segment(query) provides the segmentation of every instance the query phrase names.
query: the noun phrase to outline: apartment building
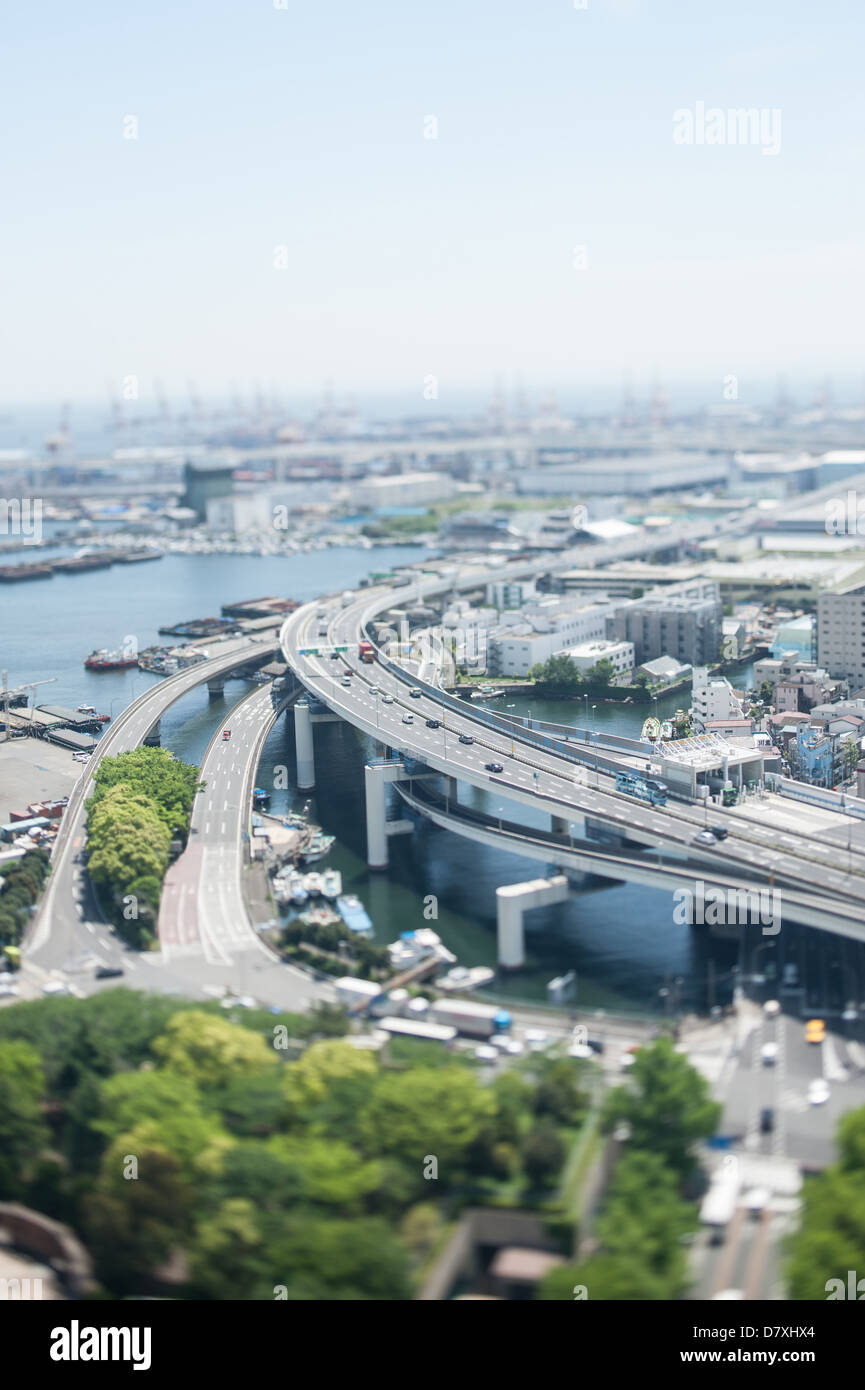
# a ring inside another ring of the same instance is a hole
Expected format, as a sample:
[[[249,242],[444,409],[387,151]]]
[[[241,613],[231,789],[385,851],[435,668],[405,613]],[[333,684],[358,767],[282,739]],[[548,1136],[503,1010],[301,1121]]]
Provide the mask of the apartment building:
[[[663,655],[669,655],[683,664],[698,666],[714,663],[720,656],[723,614],[718,585],[710,581],[700,581],[675,593],[668,591],[657,592],[616,607],[609,636],[618,641],[633,642],[636,663],[640,665]]]
[[[710,676],[707,666],[698,666],[694,668],[692,680],[692,708],[694,713],[704,725],[711,721],[741,720],[743,711],[742,699],[724,676]]]
[[[844,593],[821,594],[818,599],[817,612],[817,659],[832,677],[846,680],[851,690],[858,690],[865,685],[865,584]]]

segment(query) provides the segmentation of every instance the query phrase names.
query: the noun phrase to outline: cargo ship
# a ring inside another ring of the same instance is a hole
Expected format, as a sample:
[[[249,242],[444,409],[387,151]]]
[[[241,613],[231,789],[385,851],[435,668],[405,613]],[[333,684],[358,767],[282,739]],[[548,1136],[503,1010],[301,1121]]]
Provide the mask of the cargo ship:
[[[5,583],[21,582],[32,579],[46,579],[52,577],[53,571],[51,564],[39,563],[23,563],[19,565],[6,565],[0,566],[0,582]]]
[[[162,635],[198,638],[203,637],[211,637],[236,631],[236,624],[212,617],[195,620],[187,620],[172,626],[161,626],[157,631]]]
[[[89,574],[91,570],[108,570],[116,558],[114,550],[94,550],[82,549],[70,560],[51,560],[51,569],[57,570],[62,574]]]
[[[104,649],[92,651],[83,663],[86,669],[96,671],[105,671],[120,670],[138,666],[138,656],[125,653],[121,650],[111,651]]]

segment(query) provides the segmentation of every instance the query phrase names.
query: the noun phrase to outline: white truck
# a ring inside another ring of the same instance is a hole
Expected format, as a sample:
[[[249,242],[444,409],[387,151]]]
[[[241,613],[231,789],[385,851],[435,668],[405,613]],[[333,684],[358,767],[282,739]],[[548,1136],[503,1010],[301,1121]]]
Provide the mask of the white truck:
[[[711,1244],[718,1244],[722,1242],[728,1225],[737,1207],[741,1180],[738,1169],[738,1164],[734,1161],[716,1171],[701,1204],[700,1213],[700,1223],[709,1228]]]

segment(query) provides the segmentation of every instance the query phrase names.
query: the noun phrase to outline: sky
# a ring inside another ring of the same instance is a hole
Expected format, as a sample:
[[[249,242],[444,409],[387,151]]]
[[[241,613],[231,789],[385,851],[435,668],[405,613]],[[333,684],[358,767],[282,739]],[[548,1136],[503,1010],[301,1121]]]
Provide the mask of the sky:
[[[778,379],[861,381],[863,177],[862,16],[855,0],[783,0],[591,0],[581,9],[570,0],[275,0],[131,0],[121,3],[40,1],[7,14],[2,43],[0,179],[4,206],[0,273],[0,408],[22,402],[104,400],[134,379],[143,399],[159,380],[170,398],[186,395],[189,380],[205,398],[260,384],[288,396],[319,392],[327,379],[338,393],[392,392],[423,408],[433,378],[440,412],[468,390],[488,390],[497,373],[530,389],[591,390],[623,380],[695,383],[709,402],[722,399],[724,378],[735,376],[744,402]],[[765,111],[774,136],[734,146],[725,112],[738,106]],[[698,103],[722,113],[713,144],[697,142]],[[675,130],[683,112],[693,113],[692,143],[676,143]]]

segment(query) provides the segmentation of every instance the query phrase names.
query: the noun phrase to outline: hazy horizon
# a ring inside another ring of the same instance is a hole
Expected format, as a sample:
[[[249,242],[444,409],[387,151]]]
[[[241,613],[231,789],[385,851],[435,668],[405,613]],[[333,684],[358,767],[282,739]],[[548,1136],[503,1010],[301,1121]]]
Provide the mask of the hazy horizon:
[[[141,13],[93,0],[71,9],[52,1],[9,17],[6,77],[0,103],[9,134],[0,159],[6,201],[4,396],[22,402],[104,399],[136,376],[144,396],[160,378],[175,399],[191,378],[203,397],[229,391],[232,379],[288,382],[297,394],[315,398],[328,377],[338,393],[390,393],[423,406],[423,383],[436,376],[441,411],[463,390],[491,393],[494,374],[523,375],[527,391],[601,382],[618,395],[625,370],[647,391],[656,373],[668,392],[687,377],[720,402],[724,378],[772,383],[781,372],[812,379],[854,373],[860,352],[863,291],[857,240],[865,193],[855,177],[865,109],[860,79],[858,10],[849,0],[731,3],[693,15],[671,0],[590,0],[583,10],[566,0],[443,2],[430,12],[385,0],[361,9],[342,0],[323,8],[192,0],[179,11],[160,0]],[[766,117],[736,144],[735,110]],[[728,113],[719,141],[701,126]],[[682,113],[698,127],[681,140]]]

